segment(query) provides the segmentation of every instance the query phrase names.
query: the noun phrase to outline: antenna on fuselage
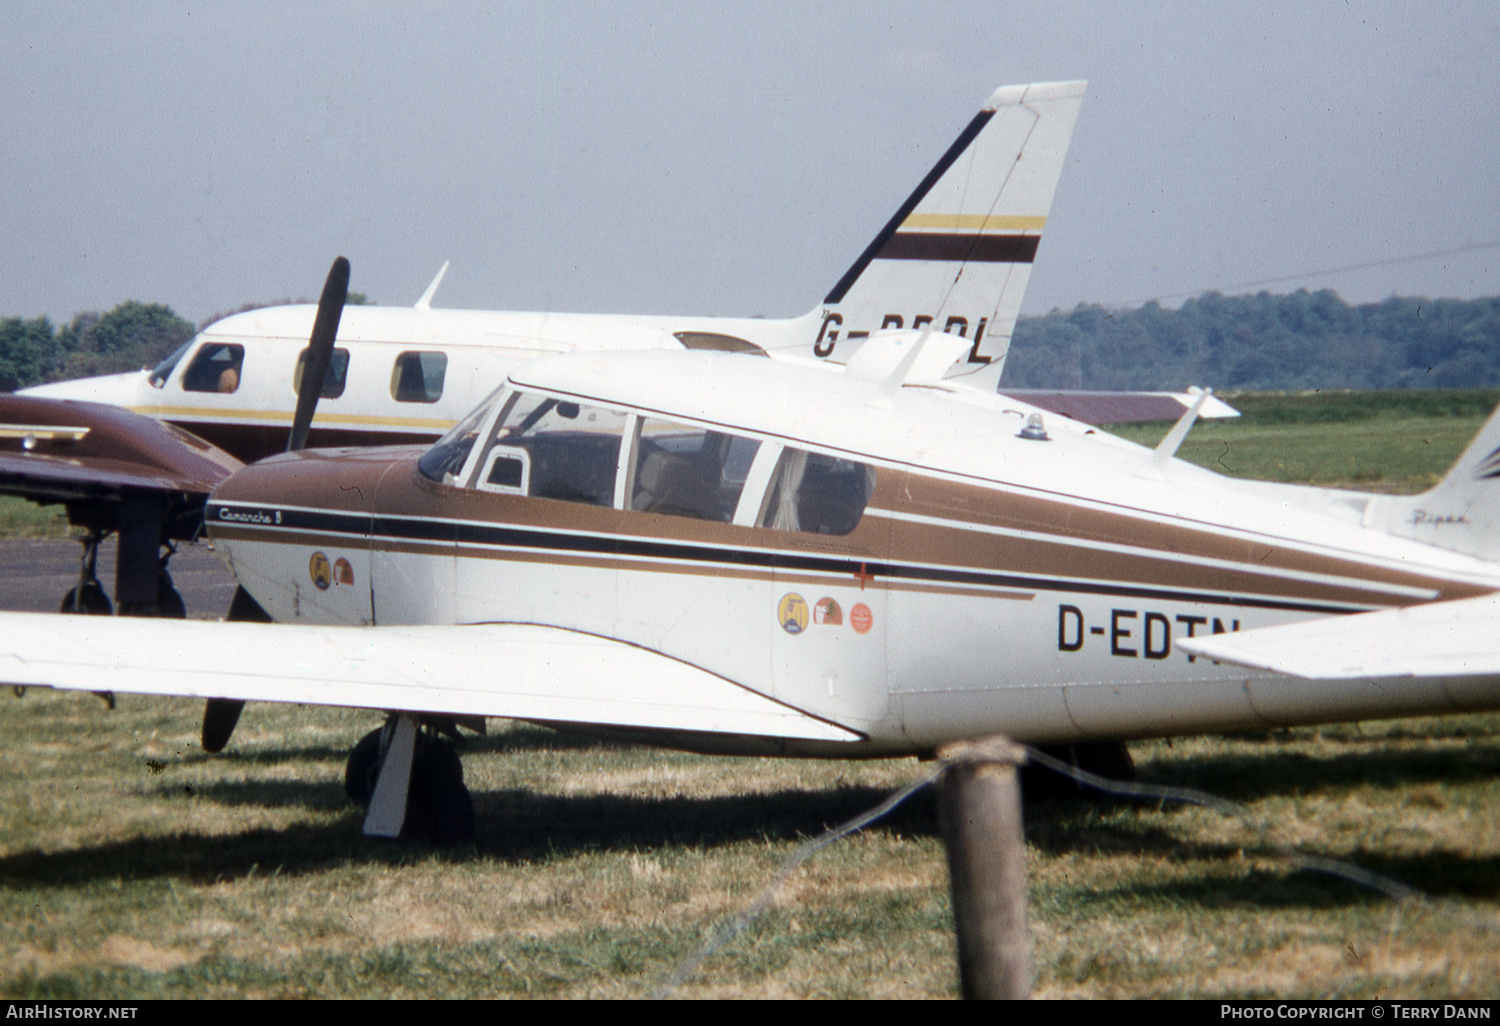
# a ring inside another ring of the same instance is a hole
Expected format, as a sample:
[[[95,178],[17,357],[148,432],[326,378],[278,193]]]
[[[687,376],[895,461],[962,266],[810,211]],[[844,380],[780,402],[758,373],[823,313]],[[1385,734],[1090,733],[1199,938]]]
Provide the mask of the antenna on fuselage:
[[[432,300],[450,265],[450,261],[445,261],[432,281],[413,307],[418,310],[430,310]]]

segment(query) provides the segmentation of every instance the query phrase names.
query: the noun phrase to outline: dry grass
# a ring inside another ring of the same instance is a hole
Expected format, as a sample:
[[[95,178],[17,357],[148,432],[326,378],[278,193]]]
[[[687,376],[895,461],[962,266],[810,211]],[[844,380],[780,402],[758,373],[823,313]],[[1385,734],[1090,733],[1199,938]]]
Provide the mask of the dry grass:
[[[94,696],[31,691],[21,702],[0,695],[0,988],[6,997],[624,997],[649,995],[728,918],[750,904],[799,841],[872,806],[921,771],[913,762],[813,763],[705,758],[605,743],[499,722],[464,755],[481,829],[475,850],[448,854],[360,837],[360,814],[342,798],[346,750],[376,721],[369,713],[251,706],[226,757],[199,753],[197,703],[124,697],[112,713]],[[1133,745],[1143,778],[1208,790],[1244,805],[1248,823],[1195,807],[1058,802],[1027,806],[1028,867],[1039,997],[1500,997],[1500,716],[1475,716]],[[951,915],[932,795],[923,792],[878,825],[819,854],[789,878],[770,911],[708,961],[677,993],[691,997],[943,997],[957,994]],[[1327,427],[1275,423],[1233,436],[1233,456],[1254,474],[1411,489],[1431,481],[1434,470],[1373,434],[1330,458]],[[1403,904],[1286,861],[1285,847],[1346,859],[1427,892],[1433,901]],[[1391,430],[1448,461],[1477,425],[1406,419]],[[1223,453],[1215,424],[1196,435],[1200,460]]]
[[[628,997],[648,995],[725,920],[752,902],[798,841],[866,808],[921,771],[913,762],[811,763],[706,758],[614,745],[510,723],[472,745],[464,760],[481,822],[477,848],[452,855],[359,837],[359,813],[341,797],[344,752],[373,721],[368,713],[252,707],[228,757],[198,753],[196,704],[125,697],[111,714],[96,697],[34,691],[0,709],[0,992],[8,996]],[[1500,717],[1472,717],[1137,745],[1143,776],[1208,789],[1244,804],[1264,832],[1201,808],[1058,802],[1028,808],[1028,855],[1039,996],[1494,996],[1500,992],[1495,946],[1500,930]],[[792,875],[769,912],[706,963],[678,993],[695,997],[952,997],[956,988],[946,873],[930,795],[923,793],[878,826],[822,852]],[[1408,906],[1285,863],[1275,852],[1280,843],[1350,859],[1427,891],[1438,903]]]

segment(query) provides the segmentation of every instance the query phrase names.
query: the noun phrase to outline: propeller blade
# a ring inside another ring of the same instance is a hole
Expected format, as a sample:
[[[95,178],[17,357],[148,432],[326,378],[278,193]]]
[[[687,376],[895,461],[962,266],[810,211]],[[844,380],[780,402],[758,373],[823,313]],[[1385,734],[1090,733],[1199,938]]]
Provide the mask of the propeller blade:
[[[242,700],[207,699],[201,734],[201,743],[204,750],[210,753],[217,753],[223,750],[232,736],[245,704]]]
[[[226,747],[233,734],[246,702],[238,700],[211,698],[206,703],[201,732],[201,743],[204,750],[210,753],[218,753]],[[250,622],[269,623],[273,620],[243,586],[238,586],[234,594],[226,619],[231,622]]]
[[[317,402],[320,397],[325,374],[332,352],[347,295],[350,272],[349,260],[341,256],[334,261],[324,286],[309,343],[308,357],[299,383],[297,405],[287,451],[299,450],[305,446]]]

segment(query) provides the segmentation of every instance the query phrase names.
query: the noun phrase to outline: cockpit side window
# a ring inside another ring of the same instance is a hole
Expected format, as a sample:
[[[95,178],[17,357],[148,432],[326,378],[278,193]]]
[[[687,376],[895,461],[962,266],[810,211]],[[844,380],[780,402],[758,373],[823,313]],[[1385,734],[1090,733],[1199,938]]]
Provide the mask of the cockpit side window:
[[[198,351],[182,376],[182,388],[187,391],[228,394],[237,391],[240,384],[240,373],[244,356],[244,347],[238,344],[220,343],[205,343]]]
[[[862,463],[788,447],[783,453],[772,479],[761,520],[761,527],[835,535],[846,535],[852,532],[861,520],[875,482],[875,468]]]
[[[631,478],[627,486],[631,510],[731,523],[760,441],[652,418],[643,418]]]
[[[476,485],[480,489],[608,507],[613,506],[621,446],[630,415],[620,411],[532,394],[523,393],[509,406],[481,463]]]

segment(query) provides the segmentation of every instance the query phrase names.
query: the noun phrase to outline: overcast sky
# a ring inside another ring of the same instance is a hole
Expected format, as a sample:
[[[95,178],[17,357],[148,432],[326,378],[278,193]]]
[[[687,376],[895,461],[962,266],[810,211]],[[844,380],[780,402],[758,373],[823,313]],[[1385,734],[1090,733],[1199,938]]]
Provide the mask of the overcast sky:
[[[435,305],[478,308],[789,316],[813,308],[998,84],[1086,77],[1091,83],[1026,297],[1028,313],[1089,301],[1126,305],[1218,288],[1228,292],[1331,287],[1353,302],[1396,294],[1465,297],[1499,294],[1500,5],[1324,2],[1078,4],[1069,2],[688,4],[86,3],[6,1],[0,15],[0,316],[69,318],[131,299],[166,303],[193,321],[247,302],[315,295],[334,255],[352,259],[354,287],[389,305],[414,302],[444,259],[454,262]]]

